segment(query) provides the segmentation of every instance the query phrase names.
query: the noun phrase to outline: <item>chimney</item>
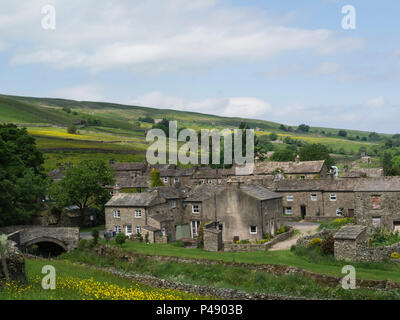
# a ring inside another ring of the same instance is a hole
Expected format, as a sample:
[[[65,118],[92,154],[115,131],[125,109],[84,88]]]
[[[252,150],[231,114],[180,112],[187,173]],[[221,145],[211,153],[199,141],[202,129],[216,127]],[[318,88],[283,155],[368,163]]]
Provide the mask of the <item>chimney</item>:
[[[295,162],[298,163],[300,162],[300,157],[298,154],[295,159]]]
[[[120,195],[121,191],[121,187],[117,184],[115,184],[115,186],[113,188],[113,196],[116,196]]]

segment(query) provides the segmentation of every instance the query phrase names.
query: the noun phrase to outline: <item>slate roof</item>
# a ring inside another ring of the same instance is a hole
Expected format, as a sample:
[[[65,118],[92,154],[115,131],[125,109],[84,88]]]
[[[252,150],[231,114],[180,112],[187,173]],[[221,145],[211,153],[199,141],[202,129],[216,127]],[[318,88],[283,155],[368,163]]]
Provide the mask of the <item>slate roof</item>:
[[[155,214],[148,217],[151,218],[159,222],[169,221],[173,221],[175,219],[172,216],[164,213],[157,213],[159,214]]]
[[[159,196],[157,191],[151,191],[153,192],[135,193],[121,193],[118,195],[114,196],[107,202],[105,206],[112,207],[148,207],[153,206],[157,204],[165,203],[165,199],[164,199]]]
[[[188,192],[188,195],[185,201],[192,202],[200,202],[208,199],[213,196],[213,195],[222,191],[226,188],[225,187],[220,185],[215,185],[204,184],[196,186],[192,189],[192,190]]]
[[[240,190],[253,197],[260,201],[267,200],[281,198],[283,196],[278,193],[271,191],[266,188],[261,186],[251,185],[240,185]]]
[[[144,171],[146,168],[146,164],[143,162],[120,162],[112,164],[111,163],[111,167],[116,171],[135,171],[140,170]]]
[[[400,177],[396,176],[398,177],[392,177],[372,178],[360,179],[355,189],[356,192],[387,192],[400,191]]]
[[[302,191],[329,191],[348,192],[353,191],[356,186],[358,182],[358,179],[329,179],[316,179],[294,180],[285,180],[277,181],[271,186],[275,191],[279,192]]]
[[[295,162],[275,162],[271,161],[265,162],[257,162],[255,166],[254,174],[270,174],[279,168],[283,170],[287,174],[309,174],[316,173],[314,174],[320,173],[325,163],[324,159],[317,161],[301,161],[297,163]]]
[[[154,232],[154,231],[158,231],[161,230],[152,226],[146,225],[142,227],[143,229]]]
[[[207,168],[209,167],[205,167],[203,168],[198,168],[196,172],[194,173],[193,177],[197,179],[214,179],[221,178],[222,175],[221,174],[217,169]]]
[[[163,187],[158,187],[154,189],[158,190],[160,196],[166,199],[177,199],[186,197],[186,193],[184,189],[180,188],[165,186]]]
[[[350,225],[342,227],[334,236],[334,239],[337,240],[355,240],[366,228],[365,226],[355,225]]]

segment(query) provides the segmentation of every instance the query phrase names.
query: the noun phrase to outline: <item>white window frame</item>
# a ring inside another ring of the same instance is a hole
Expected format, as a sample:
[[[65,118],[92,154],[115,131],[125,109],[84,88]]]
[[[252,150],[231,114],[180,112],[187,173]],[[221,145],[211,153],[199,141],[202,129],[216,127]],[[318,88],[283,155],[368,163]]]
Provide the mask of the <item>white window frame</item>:
[[[341,216],[339,217],[343,216],[343,209],[342,211],[339,207],[336,211],[336,216]]]
[[[163,177],[163,181],[164,183],[168,183],[168,177]]]
[[[306,176],[305,175],[301,175],[300,178],[300,180],[305,180],[306,178]]]
[[[140,209],[135,209],[135,218],[142,218],[142,210]]]
[[[131,235],[133,231],[132,225],[130,224],[125,226],[127,227],[125,228],[126,230],[125,234],[127,235]],[[131,231],[128,230],[129,228],[130,230]]]
[[[162,228],[161,231],[162,236],[165,237],[166,235],[166,228]]]
[[[207,182],[208,184],[212,184],[212,180],[210,179],[208,179]]]
[[[293,194],[290,194],[286,196],[286,201],[290,202],[294,201],[294,197]]]
[[[179,181],[179,177],[174,177],[174,183],[178,183]]]
[[[200,223],[200,221],[194,220],[192,220],[190,224],[191,230],[191,234],[193,239],[194,238],[198,236],[198,230]]]
[[[171,200],[171,208],[176,208],[176,201],[175,200]]]
[[[249,226],[249,233],[253,235],[258,233],[258,229],[257,226]],[[252,227],[256,228],[255,229],[255,231],[252,231]]]
[[[205,182],[205,180],[204,179],[200,179],[199,182],[199,184],[204,184]]]
[[[292,207],[285,207],[285,214],[288,215],[292,215],[293,213]]]
[[[310,195],[311,201],[317,201],[318,199],[318,195],[316,194],[312,194]]]
[[[122,231],[121,226],[116,226],[115,225],[114,230],[117,234],[121,232]]]
[[[142,232],[142,227],[140,226],[136,226],[135,228],[136,234],[141,234]]]
[[[331,193],[330,196],[330,201],[336,201],[337,200],[337,196],[336,193]]]
[[[113,213],[114,218],[119,219],[120,219],[120,210],[114,210]]]
[[[192,205],[192,213],[195,214],[199,214],[200,212],[200,207],[197,203],[196,205]],[[195,207],[197,207],[197,211],[195,211]]]

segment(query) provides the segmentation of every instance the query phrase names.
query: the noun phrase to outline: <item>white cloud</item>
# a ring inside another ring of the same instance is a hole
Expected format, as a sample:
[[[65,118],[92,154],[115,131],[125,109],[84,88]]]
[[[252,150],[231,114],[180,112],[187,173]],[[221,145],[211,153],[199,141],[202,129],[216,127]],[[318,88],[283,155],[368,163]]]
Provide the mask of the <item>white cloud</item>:
[[[376,97],[369,99],[366,101],[366,105],[373,108],[383,108],[386,104],[387,103],[385,97],[381,96],[377,96],[379,97]]]
[[[2,0],[2,11],[0,15],[0,37],[13,42],[14,46],[12,64],[26,64],[41,63],[57,68],[77,67],[97,71],[113,68],[128,68],[156,72],[187,69],[215,64],[219,62],[240,61],[255,61],[268,59],[283,52],[293,50],[309,50],[317,54],[328,54],[341,50],[355,50],[362,44],[359,39],[337,36],[330,31],[322,29],[313,30],[281,26],[282,21],[274,18],[265,12],[245,7],[228,7],[216,0],[156,0],[120,2],[116,1],[100,2],[96,0],[56,2],[57,29],[49,32],[40,28],[41,17],[40,10],[43,0]]]
[[[338,64],[334,62],[326,62],[319,64],[315,69],[314,73],[316,74],[314,75],[324,75],[333,74],[338,72],[340,68],[339,64]]]
[[[191,111],[214,114],[223,116],[234,117],[245,117],[252,118],[261,116],[272,109],[271,108],[270,104],[264,100],[251,97],[236,97],[217,99],[190,100],[172,96],[167,96],[160,92],[151,92],[149,93],[131,100],[130,103],[149,107],[172,109],[186,111]]]
[[[55,90],[51,95],[52,97],[59,98],[70,99],[80,101],[98,101],[102,102],[107,100],[102,93],[102,89],[100,86],[93,84],[82,84],[76,86],[63,88]]]

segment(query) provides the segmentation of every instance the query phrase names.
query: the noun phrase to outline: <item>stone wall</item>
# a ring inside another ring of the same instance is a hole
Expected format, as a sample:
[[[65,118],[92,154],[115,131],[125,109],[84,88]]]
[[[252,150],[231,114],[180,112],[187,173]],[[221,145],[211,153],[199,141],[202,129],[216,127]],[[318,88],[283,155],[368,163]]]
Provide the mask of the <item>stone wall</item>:
[[[327,236],[335,234],[337,230],[332,230],[324,228],[323,230],[315,234],[302,237],[299,238],[296,243],[296,246],[303,247],[307,247],[307,246],[314,238],[318,238],[322,239],[327,237]]]
[[[6,262],[8,269],[9,274],[12,281],[26,281],[25,272],[25,261],[23,256],[20,251],[19,251],[15,242],[8,240],[8,249],[6,255]],[[0,279],[4,278],[5,276],[3,273],[1,257],[0,260]]]
[[[205,226],[203,230],[203,232],[204,250],[216,252],[221,250],[223,246],[222,241],[222,231],[219,230],[212,225],[209,227]]]

